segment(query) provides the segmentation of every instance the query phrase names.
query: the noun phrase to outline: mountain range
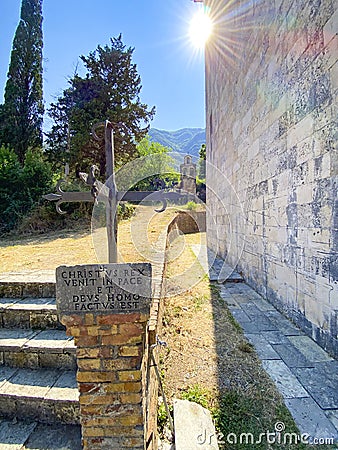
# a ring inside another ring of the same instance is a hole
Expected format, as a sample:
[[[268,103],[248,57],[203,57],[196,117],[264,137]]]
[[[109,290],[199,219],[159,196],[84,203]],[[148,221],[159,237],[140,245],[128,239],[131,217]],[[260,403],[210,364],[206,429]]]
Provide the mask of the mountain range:
[[[164,146],[169,147],[173,151],[182,153],[187,154],[198,157],[200,148],[202,144],[205,144],[206,140],[205,129],[201,128],[186,128],[175,131],[170,131],[160,130],[155,128],[151,128],[148,133],[152,141],[160,143]]]

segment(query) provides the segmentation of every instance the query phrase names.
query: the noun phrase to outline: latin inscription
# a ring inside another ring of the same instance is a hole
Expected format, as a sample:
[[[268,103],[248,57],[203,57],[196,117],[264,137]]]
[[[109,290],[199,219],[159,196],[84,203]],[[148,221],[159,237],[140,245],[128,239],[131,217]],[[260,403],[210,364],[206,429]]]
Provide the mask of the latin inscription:
[[[95,312],[98,314],[105,313],[120,313],[145,311],[149,310],[151,298],[151,265],[147,263],[136,263],[132,264],[122,264],[88,265],[68,267],[64,266],[58,267],[56,271],[56,283],[57,305],[60,312],[78,313]]]

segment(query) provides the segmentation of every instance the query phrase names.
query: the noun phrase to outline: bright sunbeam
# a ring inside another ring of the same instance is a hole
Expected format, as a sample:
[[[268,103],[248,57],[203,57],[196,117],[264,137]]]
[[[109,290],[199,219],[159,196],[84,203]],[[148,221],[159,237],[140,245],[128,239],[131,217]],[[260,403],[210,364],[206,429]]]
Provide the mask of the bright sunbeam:
[[[205,45],[212,32],[212,22],[210,17],[204,9],[200,9],[193,17],[191,21],[189,31],[190,39],[194,46],[199,49],[203,48]]]

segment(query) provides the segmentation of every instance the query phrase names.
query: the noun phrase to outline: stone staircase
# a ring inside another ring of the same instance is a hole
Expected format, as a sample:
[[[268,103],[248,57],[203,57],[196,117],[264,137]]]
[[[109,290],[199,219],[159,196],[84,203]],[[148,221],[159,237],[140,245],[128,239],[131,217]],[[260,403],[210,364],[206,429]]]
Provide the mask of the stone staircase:
[[[79,424],[79,405],[76,378],[76,349],[72,339],[67,336],[57,317],[55,301],[55,283],[48,282],[0,281],[0,450],[39,449],[72,449],[81,449],[81,432]]]

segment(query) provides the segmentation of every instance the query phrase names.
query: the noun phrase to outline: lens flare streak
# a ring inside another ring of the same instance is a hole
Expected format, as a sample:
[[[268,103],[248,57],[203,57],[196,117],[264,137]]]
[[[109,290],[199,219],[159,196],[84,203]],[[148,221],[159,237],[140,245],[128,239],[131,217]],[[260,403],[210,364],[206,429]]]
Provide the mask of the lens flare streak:
[[[234,67],[244,55],[242,51],[245,47],[248,37],[248,33],[258,26],[262,29],[262,24],[258,24],[254,22],[253,15],[254,9],[258,7],[260,0],[243,2],[239,2],[236,0],[229,0],[226,5],[214,0],[210,0],[209,5],[210,15],[213,25],[213,32],[209,43],[211,48],[213,47],[222,57],[224,62],[230,67]]]

